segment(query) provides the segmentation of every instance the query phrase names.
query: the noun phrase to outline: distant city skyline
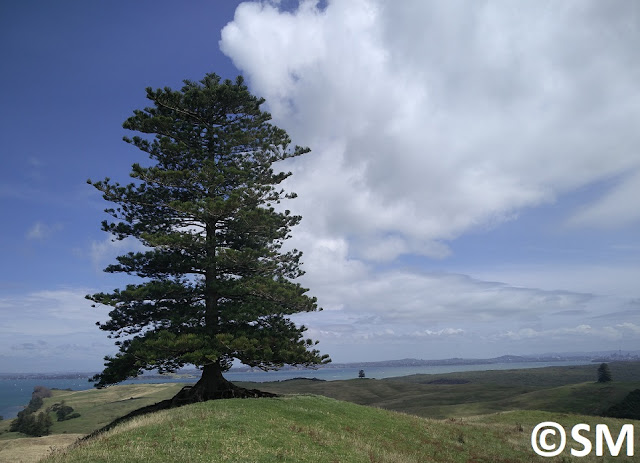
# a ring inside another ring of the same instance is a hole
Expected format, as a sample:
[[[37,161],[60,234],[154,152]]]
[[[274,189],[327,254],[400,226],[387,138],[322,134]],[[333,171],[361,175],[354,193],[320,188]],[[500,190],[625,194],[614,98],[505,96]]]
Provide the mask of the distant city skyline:
[[[141,248],[135,241],[115,242],[99,229],[107,204],[85,180],[108,177],[127,184],[131,164],[149,162],[145,155],[122,141],[124,119],[146,104],[144,87],[180,87],[183,79],[198,80],[210,71],[229,79],[243,74],[252,93],[265,98],[274,123],[289,132],[295,144],[311,147],[311,153],[281,166],[294,173],[284,186],[299,196],[285,206],[303,217],[288,245],[302,250],[305,274],[299,281],[325,310],[293,317],[336,363],[413,358],[485,358],[550,352],[640,350],[640,131],[640,63],[635,44],[640,42],[640,4],[629,2],[474,2],[352,0],[229,2],[145,0],[133,3],[7,3],[0,5],[0,45],[7,71],[0,76],[0,207],[4,218],[0,243],[0,372],[100,371],[103,357],[118,350],[94,322],[108,317],[108,307],[93,308],[84,295],[124,286],[136,277],[101,272],[120,254]]]

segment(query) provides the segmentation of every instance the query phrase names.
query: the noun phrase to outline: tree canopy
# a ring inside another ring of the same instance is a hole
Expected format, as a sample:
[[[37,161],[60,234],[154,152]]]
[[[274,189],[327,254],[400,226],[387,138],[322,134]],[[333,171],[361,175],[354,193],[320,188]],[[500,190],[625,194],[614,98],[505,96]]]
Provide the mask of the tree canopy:
[[[601,383],[608,382],[612,381],[612,377],[611,372],[609,367],[607,363],[603,363],[598,367],[597,374],[598,378],[597,381]]]
[[[292,228],[302,220],[277,204],[297,196],[277,186],[292,174],[274,170],[273,163],[308,153],[310,149],[297,146],[290,148],[291,140],[285,131],[269,123],[271,115],[259,109],[265,100],[251,95],[240,76],[233,82],[208,73],[200,82],[185,81],[181,90],[147,88],[147,97],[154,105],[137,111],[123,123],[124,128],[141,134],[123,139],[149,156],[151,165],[133,164],[130,175],[135,181],[125,186],[107,179],[91,183],[114,206],[105,210],[114,220],[102,222],[102,229],[119,241],[133,236],[147,248],[141,252],[130,252],[117,258],[117,263],[107,266],[105,272],[135,275],[142,279],[121,289],[86,296],[93,302],[112,306],[108,321],[97,325],[118,339],[119,353],[105,357],[105,370],[94,377],[98,387],[113,384],[153,369],[168,373],[190,363],[204,370],[196,387],[200,400],[215,398],[235,389],[221,377],[236,359],[249,366],[272,370],[286,364],[312,366],[331,361],[312,347],[318,342],[303,337],[306,327],[291,322],[289,315],[319,310],[316,299],[307,295],[307,289],[292,281],[302,275],[300,250],[282,250]]]

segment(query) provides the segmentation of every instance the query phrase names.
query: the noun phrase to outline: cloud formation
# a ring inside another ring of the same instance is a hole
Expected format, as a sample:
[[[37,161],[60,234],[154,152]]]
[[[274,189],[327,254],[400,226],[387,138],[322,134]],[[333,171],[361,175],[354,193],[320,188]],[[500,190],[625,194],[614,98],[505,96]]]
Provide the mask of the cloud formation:
[[[284,126],[297,142],[310,145],[316,153],[295,164],[291,185],[304,198],[303,217],[313,216],[314,227],[340,234],[354,233],[363,241],[349,249],[364,259],[389,260],[404,252],[436,257],[447,256],[445,242],[479,226],[491,226],[511,218],[522,208],[549,202],[568,191],[629,171],[636,171],[599,203],[576,215],[573,224],[595,223],[605,210],[611,227],[638,221],[638,210],[628,199],[628,192],[635,191],[640,167],[640,136],[634,126],[640,115],[640,69],[633,44],[640,41],[640,31],[632,22],[639,6],[627,2],[610,9],[597,2],[525,2],[515,6],[507,2],[435,2],[413,1],[394,3],[371,0],[333,0],[322,10],[315,1],[303,1],[295,12],[283,12],[270,2],[240,4],[232,21],[222,30],[221,49],[248,78],[254,91],[266,98],[276,123]]]
[[[617,292],[638,294],[628,275],[637,274],[637,267],[615,269],[594,265],[571,274],[564,268],[523,268],[524,273],[495,272],[498,278],[400,268],[398,258],[411,254],[442,260],[451,254],[448,243],[469,232],[495,227],[517,218],[522,210],[556,202],[568,194],[578,195],[577,206],[558,224],[577,231],[592,227],[619,229],[637,224],[640,217],[636,203],[640,175],[640,132],[635,128],[640,117],[640,65],[634,43],[640,43],[639,6],[631,2],[605,6],[600,2],[511,2],[332,0],[325,3],[305,0],[294,11],[284,11],[277,2],[245,2],[237,8],[234,19],[221,32],[220,48],[245,75],[253,92],[265,98],[275,123],[286,129],[296,143],[310,146],[313,152],[282,167],[294,171],[286,186],[300,195],[289,207],[304,217],[294,234],[295,247],[304,250],[305,282],[325,308],[324,314],[300,316],[320,339],[338,343],[360,343],[445,342],[477,352],[477,342],[501,342],[501,354],[513,347],[531,351],[533,344],[569,335],[582,336],[583,342],[630,339],[624,322],[636,326],[640,321],[629,313],[630,300],[613,296]],[[622,275],[619,284],[603,281],[602,273]],[[597,328],[591,318],[611,319],[609,328]],[[601,196],[579,194],[606,183]]]
[[[12,295],[0,298],[0,316],[4,322],[0,326],[0,371],[9,372],[94,371],[101,367],[103,356],[115,352],[112,340],[107,339],[106,334],[98,329],[94,322],[106,320],[110,308],[101,306],[92,308],[90,302],[83,297],[91,290],[80,288],[60,288]]]

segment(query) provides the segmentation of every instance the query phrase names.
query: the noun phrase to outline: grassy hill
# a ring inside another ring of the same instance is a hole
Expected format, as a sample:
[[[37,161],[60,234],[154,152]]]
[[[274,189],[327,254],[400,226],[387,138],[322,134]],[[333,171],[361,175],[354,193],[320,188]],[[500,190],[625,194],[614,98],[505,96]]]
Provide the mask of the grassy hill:
[[[273,399],[239,399],[201,403],[136,418],[92,440],[46,459],[46,463],[123,462],[144,462],[183,461],[208,463],[220,461],[233,462],[468,462],[522,462],[555,461],[537,457],[530,448],[530,431],[537,422],[552,419],[560,422],[575,423],[583,421],[603,422],[599,419],[539,412],[519,412],[490,415],[484,419],[446,420],[431,420],[317,396],[290,396]],[[581,461],[634,461],[625,457],[609,458],[595,457]],[[621,421],[606,419],[612,428],[619,428]]]
[[[256,388],[280,394],[311,393],[364,405],[368,405],[430,418],[451,418],[521,409],[569,412],[596,416],[623,399],[630,391],[640,388],[640,362],[610,363],[614,382],[602,384],[595,383],[597,365],[540,368],[521,370],[500,370],[465,372],[431,375],[417,375],[379,380],[371,379],[356,379],[344,381],[313,381],[301,379],[266,383],[239,383],[245,387]]]
[[[145,384],[117,386],[100,390],[95,389],[82,391],[53,390],[53,396],[43,400],[43,410],[54,404],[64,402],[82,415],[77,418],[60,422],[56,421],[55,413],[51,413],[53,424],[50,436],[31,438],[19,433],[8,432],[11,420],[0,421],[0,463],[31,463],[48,454],[55,448],[64,448],[79,438],[108,424],[114,420],[136,409],[159,402],[174,395],[183,385],[168,382],[167,384]]]
[[[474,372],[412,376],[382,380],[358,379],[343,381],[321,381],[299,380],[243,385],[287,395],[277,399],[217,401],[193,405],[141,417],[117,427],[103,436],[64,455],[58,455],[50,461],[309,461],[442,461],[497,462],[538,461],[530,448],[530,432],[538,422],[556,421],[570,427],[580,422],[609,424],[617,430],[623,421],[583,415],[596,415],[623,399],[629,391],[640,388],[640,363],[628,363],[622,366],[611,364],[615,382],[603,384],[594,383],[597,365],[523,370]],[[53,397],[45,399],[44,408],[63,401],[82,415],[78,418],[54,423],[51,436],[43,438],[26,438],[20,434],[7,432],[10,420],[0,421],[0,462],[33,462],[57,448],[63,448],[78,437],[85,435],[134,410],[173,396],[182,384],[168,383],[115,386],[101,390],[75,391],[54,391]],[[626,461],[620,457],[609,461]]]

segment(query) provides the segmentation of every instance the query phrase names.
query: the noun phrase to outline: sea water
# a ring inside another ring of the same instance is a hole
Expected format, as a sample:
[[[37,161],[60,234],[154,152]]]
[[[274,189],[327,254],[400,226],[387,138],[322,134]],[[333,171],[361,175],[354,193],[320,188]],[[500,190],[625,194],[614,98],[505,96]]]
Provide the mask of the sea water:
[[[256,382],[279,381],[296,378],[314,378],[328,381],[351,379],[357,378],[359,371],[363,369],[367,378],[379,379],[417,374],[437,374],[454,372],[496,370],[537,368],[551,366],[565,366],[587,364],[592,363],[587,361],[560,361],[558,362],[521,362],[463,365],[381,367],[358,366],[341,368],[320,368],[316,370],[296,369],[264,372],[260,371],[228,371],[224,376],[232,382]],[[14,418],[17,414],[30,400],[34,387],[40,385],[53,389],[61,389],[82,390],[91,389],[94,385],[87,380],[92,374],[67,375],[63,378],[54,378],[44,375],[40,378],[33,378],[37,375],[6,375],[0,374],[0,415],[5,419]],[[195,377],[143,377],[125,381],[120,384],[181,382],[182,383],[194,383],[199,378]]]

